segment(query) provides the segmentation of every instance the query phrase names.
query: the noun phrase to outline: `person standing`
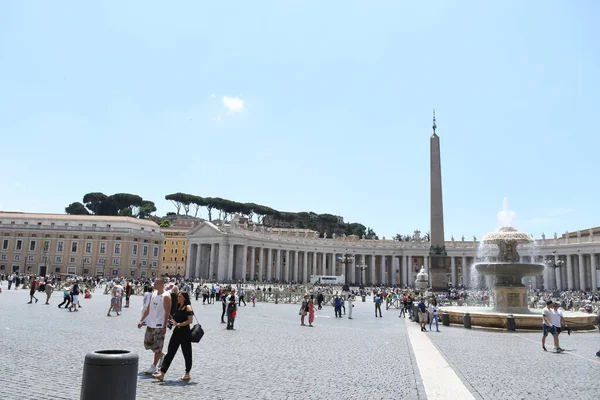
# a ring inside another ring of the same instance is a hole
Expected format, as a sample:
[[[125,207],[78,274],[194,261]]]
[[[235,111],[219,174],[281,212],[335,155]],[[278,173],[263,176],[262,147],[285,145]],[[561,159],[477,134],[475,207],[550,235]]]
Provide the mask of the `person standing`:
[[[556,328],[556,337],[557,349],[561,351],[565,351],[560,347],[560,341],[559,336],[561,332],[563,324],[566,328],[565,320],[564,322],[563,312],[559,308],[559,304],[556,300],[553,304],[552,317],[551,321]]]
[[[154,286],[156,290],[153,293],[148,306],[138,324],[138,329],[141,328],[145,321],[147,326],[144,338],[144,346],[147,350],[151,350],[154,354],[153,364],[144,372],[147,374],[156,374],[161,366],[164,355],[162,352],[164,344],[164,340],[166,332],[166,327],[168,322],[171,309],[171,299],[170,294],[164,291],[164,278],[156,278]]]
[[[221,323],[224,324],[226,323],[224,317],[225,319],[225,316],[227,308],[227,297],[225,293],[223,293],[220,297],[222,305]]]
[[[354,294],[349,294],[348,297],[348,305],[349,309],[348,316],[349,314],[348,319],[353,319],[352,317],[352,313],[354,305],[354,299],[355,301]]]
[[[436,299],[433,299],[428,308],[429,316],[429,330],[431,333],[433,321],[435,320],[436,328],[436,332],[439,332],[438,321],[439,316],[438,315],[439,308]]]
[[[553,312],[551,309],[553,303],[551,299],[546,302],[546,306],[543,310],[542,314],[543,322],[543,326],[542,347],[544,351],[547,351],[545,344],[546,338],[548,334],[552,334],[554,341],[554,345],[555,351],[559,353],[563,351],[558,347],[558,338],[557,334],[556,329],[552,322],[552,316]]]
[[[234,330],[234,322],[236,317],[237,311],[237,305],[235,293],[235,289],[232,289],[230,295],[228,299],[227,312],[227,330]]]
[[[188,382],[191,378],[190,373],[192,366],[192,360],[191,331],[190,326],[193,322],[193,312],[188,292],[180,292],[177,296],[177,303],[176,310],[169,321],[174,327],[168,346],[168,350],[159,371],[153,374],[153,377],[163,382],[165,375],[169,368],[171,363],[179,348],[181,347],[185,362],[185,374],[180,379]]]
[[[72,301],[71,299],[71,304],[68,308],[69,311],[73,311],[72,307],[76,313],[78,311],[79,299],[80,290],[79,287],[77,280],[75,280],[71,289],[71,295]]]
[[[237,305],[241,306],[242,301],[243,302],[245,307],[246,305],[246,303],[244,299],[245,294],[245,290],[243,287],[241,290],[240,288],[239,299],[239,304]]]
[[[253,290],[251,294],[251,300],[252,302],[254,308],[256,304],[256,300],[257,294],[256,290]]]
[[[317,297],[318,309],[321,310],[322,308],[322,304],[324,301],[324,296],[322,292],[320,291],[319,290]]]
[[[130,302],[130,296],[133,294],[134,290],[132,284],[131,286],[131,282],[127,282],[125,289],[126,303],[125,308],[129,308]]]
[[[38,300],[35,296],[35,292],[37,288],[37,284],[38,282],[36,277],[32,275],[31,278],[30,297],[30,301],[26,304],[32,304],[32,303],[35,298],[35,303],[39,302],[38,301]]]
[[[114,310],[119,317],[119,314],[120,316],[118,307],[117,288],[118,287],[114,286],[113,287],[111,291],[111,298],[110,305],[109,309],[107,313],[107,316],[111,317],[111,311]]]
[[[8,280],[8,290],[11,290],[11,287],[13,283],[13,281],[15,278],[14,272],[13,274],[9,275]]]
[[[334,307],[335,317],[338,318],[342,318],[341,311],[341,307],[342,301],[339,295],[338,296],[337,292],[334,298]]]
[[[381,294],[376,294],[374,299],[375,305],[375,314],[376,318],[378,316],[377,314],[379,311],[379,317],[383,318],[382,317],[381,308],[382,299]]]
[[[305,326],[305,317],[309,310],[308,307],[308,296],[309,295],[305,294],[303,300],[301,304],[300,314],[301,318],[301,326]]]
[[[309,327],[313,327],[313,324],[315,316],[314,296],[315,295],[311,295],[309,300],[308,303],[308,312],[309,316],[308,320],[309,324]]]

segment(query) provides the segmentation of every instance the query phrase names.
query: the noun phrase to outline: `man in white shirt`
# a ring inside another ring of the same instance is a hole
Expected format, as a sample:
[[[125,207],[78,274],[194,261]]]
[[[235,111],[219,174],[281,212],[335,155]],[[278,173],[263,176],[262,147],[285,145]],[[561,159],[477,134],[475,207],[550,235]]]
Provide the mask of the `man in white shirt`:
[[[563,351],[559,344],[559,334],[560,336],[562,326],[566,326],[564,319],[562,310],[559,309],[559,304],[556,300],[553,304],[553,308],[552,312],[553,312],[551,321],[556,328],[557,333],[556,334],[556,341],[558,350]]]
[[[556,352],[562,352],[558,345],[558,338],[556,328],[553,324],[552,319],[553,312],[552,308],[553,300],[549,300],[545,303],[547,304],[542,313],[543,323],[543,328],[542,347],[544,351],[547,351],[545,344],[546,338],[549,333],[552,334],[554,341],[554,347]]]
[[[159,371],[164,355],[162,351],[163,349],[166,330],[171,308],[171,298],[168,292],[164,291],[164,278],[156,278],[154,285],[156,291],[153,293],[148,306],[144,312],[138,324],[138,328],[141,328],[145,320],[147,326],[144,338],[144,345],[146,349],[154,351],[154,357],[153,364],[144,372],[147,374],[153,374]]]

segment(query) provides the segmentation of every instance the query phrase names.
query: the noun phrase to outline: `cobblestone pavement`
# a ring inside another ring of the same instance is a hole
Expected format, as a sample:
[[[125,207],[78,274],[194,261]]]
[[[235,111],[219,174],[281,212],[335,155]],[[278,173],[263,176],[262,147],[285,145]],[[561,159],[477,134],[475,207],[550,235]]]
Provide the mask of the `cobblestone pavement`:
[[[553,341],[550,335],[546,342],[547,353],[541,349],[541,332],[506,332],[478,329],[469,330],[458,326],[445,327],[440,326],[441,333],[431,332],[426,333],[475,397],[481,399],[552,399],[573,397],[579,400],[588,399],[597,399],[600,386],[600,358],[594,355],[600,348],[600,334],[596,333],[573,332],[569,337],[565,331],[560,336],[560,343],[565,352],[561,354],[552,353]]]
[[[403,320],[398,318],[396,313],[383,311],[384,318],[374,318],[373,303],[356,303],[353,320],[335,318],[332,307],[326,307],[317,313],[314,328],[299,326],[298,305],[258,304],[256,308],[240,307],[235,331],[226,331],[220,321],[221,305],[203,305],[194,301],[193,306],[206,333],[200,344],[193,344],[194,364],[191,383],[178,381],[184,370],[182,353],[176,356],[163,384],[143,375],[139,375],[137,395],[141,399],[162,399],[193,395],[197,398],[226,399],[321,399],[325,398],[360,399],[425,399],[424,393]],[[152,354],[143,349],[143,330],[138,330],[136,324],[140,316],[141,296],[132,297],[131,309],[123,309],[122,317],[106,317],[110,297],[96,293],[92,299],[82,300],[83,309],[75,314],[56,307],[62,300],[62,293],[54,293],[49,306],[43,305],[45,295],[40,294],[38,304],[27,305],[28,294],[25,290],[7,291],[5,284],[0,299],[0,342],[2,346],[0,365],[3,386],[0,390],[0,399],[79,399],[84,357],[88,351],[107,349],[127,349],[140,353],[140,372],[151,364]]]

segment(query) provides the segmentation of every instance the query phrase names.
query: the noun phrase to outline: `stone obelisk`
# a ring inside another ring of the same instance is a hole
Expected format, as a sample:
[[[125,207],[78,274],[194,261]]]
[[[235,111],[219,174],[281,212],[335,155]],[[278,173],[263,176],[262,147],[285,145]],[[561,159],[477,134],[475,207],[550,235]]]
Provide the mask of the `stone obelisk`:
[[[431,197],[430,210],[430,269],[429,274],[431,287],[434,291],[445,290],[448,288],[447,268],[447,261],[444,234],[443,205],[441,169],[440,139],[436,132],[437,126],[436,127],[435,109],[433,112],[433,133],[430,139],[430,193]]]

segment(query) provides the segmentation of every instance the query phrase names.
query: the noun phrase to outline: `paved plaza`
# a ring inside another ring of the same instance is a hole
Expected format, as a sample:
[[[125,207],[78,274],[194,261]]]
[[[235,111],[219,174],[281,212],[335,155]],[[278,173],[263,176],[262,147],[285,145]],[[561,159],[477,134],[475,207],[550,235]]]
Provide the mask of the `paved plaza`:
[[[314,328],[299,326],[298,305],[258,303],[256,308],[240,306],[235,331],[226,331],[220,321],[221,305],[206,305],[193,301],[193,305],[206,333],[200,344],[193,344],[194,364],[191,383],[181,383],[178,378],[184,373],[182,354],[177,354],[163,384],[143,375],[138,376],[138,399],[199,398],[224,399],[469,399],[552,399],[568,395],[580,399],[597,399],[600,373],[600,359],[593,354],[600,349],[600,335],[596,333],[574,333],[562,336],[563,355],[541,351],[540,332],[513,333],[455,327],[440,327],[441,333],[421,333],[417,325],[397,316],[398,310],[383,311],[383,318],[374,318],[372,302],[356,303],[353,320],[335,318],[330,305],[317,313]],[[0,373],[2,377],[1,399],[79,399],[84,357],[88,351],[107,349],[127,349],[140,353],[140,372],[151,364],[151,353],[143,349],[143,331],[135,327],[140,315],[141,297],[133,297],[131,307],[123,310],[122,316],[106,317],[110,297],[96,293],[92,299],[82,300],[83,309],[76,314],[56,308],[63,295],[54,293],[50,306],[43,305],[42,293],[37,304],[28,305],[28,290],[8,291],[5,284],[0,299],[2,357],[0,361]]]

